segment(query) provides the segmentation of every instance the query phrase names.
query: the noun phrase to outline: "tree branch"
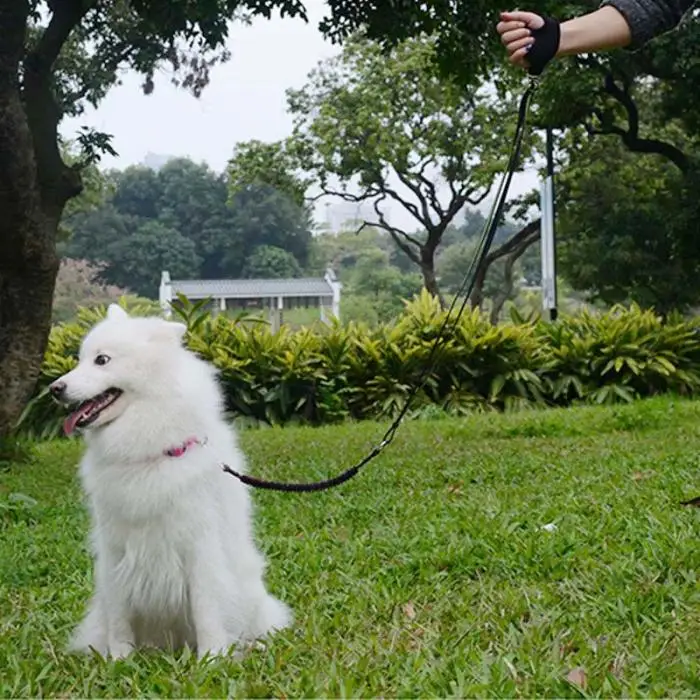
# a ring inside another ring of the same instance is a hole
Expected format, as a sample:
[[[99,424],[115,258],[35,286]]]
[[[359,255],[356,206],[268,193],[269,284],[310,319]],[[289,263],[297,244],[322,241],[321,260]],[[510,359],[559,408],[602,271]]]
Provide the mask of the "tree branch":
[[[368,227],[376,227],[380,228],[388,233],[403,252],[415,263],[420,266],[421,264],[421,259],[418,252],[408,244],[404,238],[409,241],[420,250],[421,246],[420,242],[396,228],[392,227],[386,220],[384,215],[378,207],[384,198],[380,198],[374,202],[374,208],[379,221],[369,221],[365,220],[358,229],[357,234]]]
[[[423,226],[427,228],[433,225],[426,199],[419,186],[412,182],[405,173],[395,170],[396,175],[401,183],[414,194],[420,205],[420,214],[417,207],[408,202],[405,202],[399,199],[397,193],[392,193],[389,195],[401,203],[405,208],[410,211],[416,220]]]
[[[135,43],[126,45],[107,61],[100,64],[100,70],[107,72],[116,72],[121,64],[132,56],[136,51],[137,47]],[[93,88],[89,80],[86,80],[80,89],[69,93],[71,103],[76,103],[83,99],[85,99]],[[96,62],[92,59],[91,66]]]
[[[491,323],[495,325],[498,321],[498,318],[503,307],[512,292],[514,284],[513,277],[513,270],[516,262],[527,250],[534,243],[540,239],[540,232],[539,221],[536,226],[532,227],[529,232],[522,235],[519,241],[510,247],[510,252],[507,253],[504,268],[504,285],[497,296],[494,298],[490,316]],[[528,227],[525,227],[522,231],[526,231]]]
[[[0,87],[4,90],[13,89],[16,83],[18,69],[24,48],[24,44],[29,7],[28,2],[21,2],[17,0],[0,0],[0,27],[2,27],[2,40],[0,44]]]
[[[472,307],[481,307],[484,300],[483,291],[485,280],[490,267],[498,260],[503,257],[512,255],[516,252],[513,263],[525,252],[530,245],[539,239],[541,220],[540,217],[525,226],[499,247],[489,252],[477,272],[470,300]]]
[[[379,206],[384,199],[384,197],[375,200],[373,207],[379,219],[378,226],[385,230],[394,236],[402,237],[406,241],[407,241],[420,250],[424,247],[424,244],[409,234],[397,228],[390,225],[386,219],[384,213],[380,210]]]
[[[28,120],[33,139],[38,179],[45,213],[57,223],[66,201],[81,192],[82,184],[79,172],[65,165],[61,157],[58,142],[58,125],[63,114],[52,90],[52,70],[59,53],[71,33],[95,2],[84,0],[66,0],[51,5],[53,11],[49,24],[34,49],[27,54],[24,61],[23,95]]]
[[[619,136],[627,148],[632,152],[661,155],[673,163],[683,174],[687,174],[690,164],[687,155],[671,144],[657,139],[640,138],[639,133],[639,112],[636,104],[629,91],[629,84],[621,87],[617,84],[612,73],[607,71],[604,78],[604,91],[621,105],[625,110],[627,117],[627,130],[607,121],[599,110],[593,110],[602,125],[602,129],[595,129],[590,125],[586,125],[586,130],[590,135],[607,134]]]

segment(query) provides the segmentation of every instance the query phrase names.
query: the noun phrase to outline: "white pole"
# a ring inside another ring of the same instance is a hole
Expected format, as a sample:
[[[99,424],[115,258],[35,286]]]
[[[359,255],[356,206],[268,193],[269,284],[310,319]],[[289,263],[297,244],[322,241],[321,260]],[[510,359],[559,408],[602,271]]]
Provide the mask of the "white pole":
[[[547,174],[541,188],[540,198],[541,218],[541,255],[542,299],[543,310],[551,322],[557,319],[556,261],[554,196],[554,175],[552,134],[551,129],[547,129]]]

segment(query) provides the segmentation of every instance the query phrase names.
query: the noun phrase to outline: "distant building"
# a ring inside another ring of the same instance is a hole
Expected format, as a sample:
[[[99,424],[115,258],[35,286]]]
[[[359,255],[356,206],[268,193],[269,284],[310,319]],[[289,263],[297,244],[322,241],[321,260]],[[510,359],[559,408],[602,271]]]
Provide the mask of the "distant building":
[[[318,308],[321,320],[327,323],[331,316],[340,319],[340,299],[342,286],[332,269],[328,269],[323,277],[317,278],[203,280],[172,280],[167,270],[162,272],[159,297],[161,307],[166,317],[170,317],[172,304],[177,302],[178,293],[193,301],[211,298],[214,312],[231,310],[238,311],[268,310],[273,331],[279,329],[283,322],[284,310],[300,308]]]

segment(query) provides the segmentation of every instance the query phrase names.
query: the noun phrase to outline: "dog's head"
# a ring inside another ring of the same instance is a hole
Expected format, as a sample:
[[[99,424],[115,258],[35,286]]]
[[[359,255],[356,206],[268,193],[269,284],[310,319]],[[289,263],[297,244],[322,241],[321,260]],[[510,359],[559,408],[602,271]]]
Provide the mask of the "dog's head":
[[[158,318],[132,318],[119,306],[111,304],[106,319],[97,324],[85,337],[81,346],[78,365],[74,369],[53,382],[49,388],[56,400],[73,409],[64,424],[64,431],[69,434],[77,428],[92,429],[104,426],[117,420],[134,400],[147,398],[151,394],[157,394],[163,401],[163,395],[167,396],[168,377],[164,370],[181,344],[186,328],[183,324],[171,322]]]

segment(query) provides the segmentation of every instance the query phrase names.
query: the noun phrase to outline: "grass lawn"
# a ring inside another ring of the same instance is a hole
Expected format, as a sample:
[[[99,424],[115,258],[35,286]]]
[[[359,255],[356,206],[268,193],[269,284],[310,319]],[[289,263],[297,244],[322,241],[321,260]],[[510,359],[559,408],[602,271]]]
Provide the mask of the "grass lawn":
[[[294,607],[297,625],[243,660],[200,664],[186,653],[175,657],[149,652],[116,663],[64,654],[66,638],[81,614],[91,588],[90,562],[85,547],[86,523],[75,472],[81,444],[67,441],[39,446],[34,461],[0,473],[0,696],[160,697],[530,696],[700,696],[700,589],[698,585],[700,510],[677,503],[700,494],[700,403],[658,399],[620,408],[595,408],[419,422],[405,425],[388,451],[355,480],[335,491],[309,495],[255,493],[260,540],[270,559],[270,588]],[[345,468],[379,438],[384,426],[368,424],[316,429],[249,430],[242,437],[254,474],[312,480]],[[17,500],[17,492],[37,501]]]

